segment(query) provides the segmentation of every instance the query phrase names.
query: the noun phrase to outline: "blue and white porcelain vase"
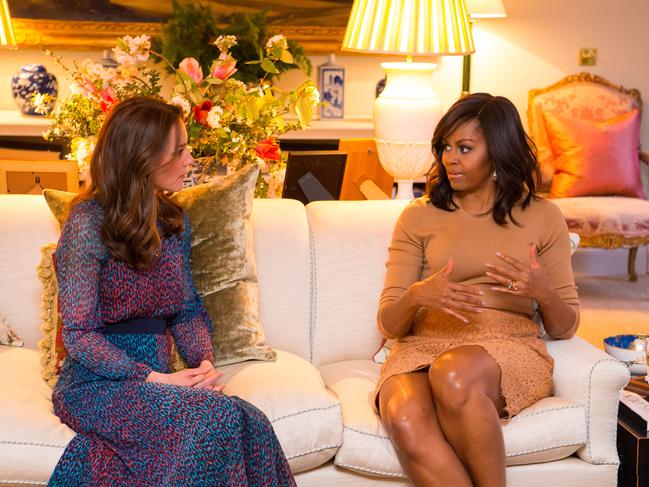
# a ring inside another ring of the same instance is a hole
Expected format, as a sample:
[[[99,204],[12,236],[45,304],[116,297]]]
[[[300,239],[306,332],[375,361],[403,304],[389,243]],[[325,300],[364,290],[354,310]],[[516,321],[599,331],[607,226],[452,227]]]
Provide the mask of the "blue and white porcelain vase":
[[[28,64],[19,69],[21,70],[12,76],[12,95],[23,114],[34,115],[46,115],[50,113],[54,106],[54,99],[49,103],[41,113],[37,113],[32,101],[33,95],[37,93],[46,94],[56,97],[58,92],[58,83],[55,76],[47,71],[43,65],[33,64]]]

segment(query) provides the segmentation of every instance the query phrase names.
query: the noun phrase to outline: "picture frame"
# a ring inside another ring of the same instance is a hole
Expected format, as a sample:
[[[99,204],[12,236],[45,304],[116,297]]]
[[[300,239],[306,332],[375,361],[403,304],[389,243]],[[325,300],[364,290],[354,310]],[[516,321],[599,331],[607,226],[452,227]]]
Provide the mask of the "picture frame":
[[[100,50],[114,47],[117,39],[125,35],[135,36],[145,34],[155,37],[161,34],[164,19],[171,13],[171,0],[161,0],[155,4],[142,0],[133,0],[127,4],[110,0],[88,0],[83,4],[96,3],[96,8],[75,9],[76,0],[66,0],[72,8],[55,10],[43,6],[48,3],[26,0],[8,0],[15,34],[20,47],[85,50]],[[299,43],[308,54],[339,52],[353,0],[330,0],[326,16],[322,14],[323,0],[301,0],[293,5],[279,0],[256,0],[251,7],[238,4],[226,5],[216,0],[202,0],[202,4],[213,5],[214,10],[218,9],[219,17],[235,12],[253,12],[268,7],[268,28],[270,34],[280,34]],[[112,9],[111,15],[102,14],[102,9]],[[148,17],[157,19],[151,22],[142,12],[148,12]],[[156,9],[155,13],[150,11],[152,4]],[[121,15],[119,9],[125,11]]]
[[[305,205],[313,201],[324,200],[338,200],[340,196],[346,165],[347,153],[340,151],[291,151],[288,156],[286,170],[281,197],[299,200]]]
[[[38,193],[46,188],[72,192],[79,192],[79,170],[76,161],[68,160],[46,160],[42,161],[10,160],[0,160],[0,194],[31,194]]]

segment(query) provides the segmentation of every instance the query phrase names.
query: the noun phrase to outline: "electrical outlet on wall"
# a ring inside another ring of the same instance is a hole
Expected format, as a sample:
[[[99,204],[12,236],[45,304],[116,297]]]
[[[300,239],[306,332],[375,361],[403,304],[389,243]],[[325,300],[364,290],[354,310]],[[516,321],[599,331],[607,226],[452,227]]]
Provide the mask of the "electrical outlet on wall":
[[[579,48],[579,65],[584,66],[595,66],[597,59],[597,48]]]

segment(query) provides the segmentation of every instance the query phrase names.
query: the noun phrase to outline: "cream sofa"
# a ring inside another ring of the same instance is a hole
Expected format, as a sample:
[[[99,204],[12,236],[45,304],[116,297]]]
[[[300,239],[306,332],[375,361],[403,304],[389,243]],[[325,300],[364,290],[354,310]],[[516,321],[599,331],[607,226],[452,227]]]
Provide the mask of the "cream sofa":
[[[268,343],[279,351],[277,362],[249,362],[226,367],[227,393],[239,395],[260,407],[270,417],[300,486],[409,485],[369,401],[381,367],[370,360],[382,340],[375,326],[375,314],[383,280],[387,250],[393,225],[405,203],[400,201],[343,202],[319,202],[305,207],[293,200],[255,200],[253,213],[254,245],[260,285],[260,312]],[[61,453],[74,434],[53,415],[49,388],[40,377],[38,351],[41,287],[35,271],[43,244],[56,241],[59,228],[41,196],[0,195],[0,307],[25,341],[25,348],[0,346],[0,485],[45,484]],[[547,345],[556,362],[554,376],[557,397],[544,399],[521,413],[504,426],[508,468],[508,486],[615,486],[618,463],[615,441],[618,390],[629,380],[625,366],[576,337],[567,341],[549,341]]]

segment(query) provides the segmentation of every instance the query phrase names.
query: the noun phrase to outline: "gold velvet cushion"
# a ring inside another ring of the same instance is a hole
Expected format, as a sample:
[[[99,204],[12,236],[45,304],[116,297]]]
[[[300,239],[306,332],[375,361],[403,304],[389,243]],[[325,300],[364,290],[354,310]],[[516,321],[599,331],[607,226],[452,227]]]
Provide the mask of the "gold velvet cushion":
[[[257,166],[250,166],[223,178],[185,189],[174,195],[174,200],[187,211],[192,229],[192,245],[191,266],[196,288],[204,302],[213,324],[212,340],[216,365],[224,365],[253,359],[262,360],[275,360],[276,354],[272,349],[264,344],[265,336],[259,320],[258,289],[250,219],[255,184],[258,173]],[[58,349],[56,336],[60,336],[60,320],[56,306],[58,287],[43,280],[42,269],[51,268],[52,254],[55,247],[48,250],[43,249],[43,261],[39,267],[39,274],[44,285],[43,308],[43,327],[44,337],[41,341],[41,352],[43,363],[43,373],[47,380],[58,373],[62,344],[59,337]],[[50,189],[45,189],[44,196],[51,210],[61,225],[67,220],[74,194]],[[172,369],[176,370],[180,367],[179,357],[174,353],[171,358]],[[54,272],[45,272],[50,280],[57,281]]]

